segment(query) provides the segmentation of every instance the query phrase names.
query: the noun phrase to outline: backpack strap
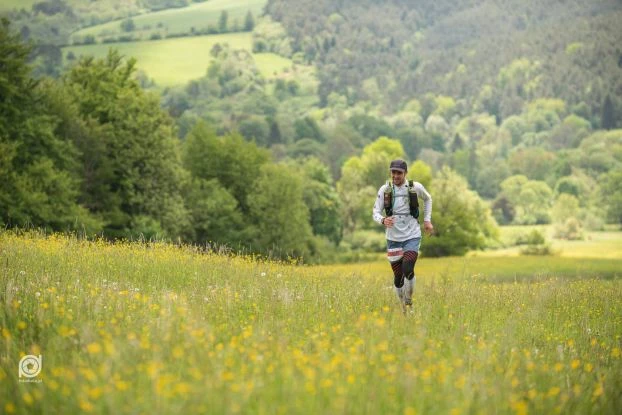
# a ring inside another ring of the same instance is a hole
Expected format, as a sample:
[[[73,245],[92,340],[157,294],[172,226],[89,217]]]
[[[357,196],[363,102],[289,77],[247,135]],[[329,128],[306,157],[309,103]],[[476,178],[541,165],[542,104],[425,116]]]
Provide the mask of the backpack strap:
[[[394,190],[391,183],[388,180],[385,185],[384,192],[384,208],[386,217],[392,216],[393,214],[394,194]]]
[[[416,191],[414,187],[414,181],[412,180],[408,180],[408,191],[410,210],[410,214],[416,219],[420,218],[419,217],[419,210],[418,197]]]

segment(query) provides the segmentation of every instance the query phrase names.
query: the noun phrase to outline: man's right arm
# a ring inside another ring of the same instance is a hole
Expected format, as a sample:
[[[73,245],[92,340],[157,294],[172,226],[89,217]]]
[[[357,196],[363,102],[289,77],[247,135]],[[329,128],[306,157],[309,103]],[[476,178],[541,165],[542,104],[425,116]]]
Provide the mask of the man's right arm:
[[[379,190],[377,196],[373,209],[373,219],[376,223],[381,224],[382,224],[382,219],[384,218],[382,214],[382,211],[384,207],[384,184]]]

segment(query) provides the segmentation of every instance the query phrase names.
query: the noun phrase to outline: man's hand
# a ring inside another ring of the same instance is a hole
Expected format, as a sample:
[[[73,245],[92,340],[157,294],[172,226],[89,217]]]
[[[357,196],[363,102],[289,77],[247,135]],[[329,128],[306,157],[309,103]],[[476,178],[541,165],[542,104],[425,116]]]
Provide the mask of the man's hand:
[[[429,236],[433,234],[434,228],[431,222],[429,221],[424,221],[424,232]]]
[[[393,226],[394,222],[394,218],[392,216],[384,218],[383,223],[383,224],[385,227],[386,228],[390,228]]]

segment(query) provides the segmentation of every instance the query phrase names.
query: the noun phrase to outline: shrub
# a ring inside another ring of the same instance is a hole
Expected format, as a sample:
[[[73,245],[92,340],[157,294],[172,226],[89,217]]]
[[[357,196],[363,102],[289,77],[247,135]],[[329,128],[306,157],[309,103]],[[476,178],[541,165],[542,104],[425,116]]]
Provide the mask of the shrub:
[[[580,240],[584,239],[583,227],[578,219],[574,217],[570,217],[564,222],[556,224],[554,230],[554,237],[559,239],[574,240]]]
[[[347,241],[350,245],[352,250],[360,250],[370,252],[383,252],[386,248],[386,242],[384,233],[373,231],[366,231],[362,230],[353,232],[350,236],[346,238]]]
[[[543,234],[537,230],[533,230],[525,237],[526,246],[520,250],[521,255],[551,255],[553,252],[550,245],[546,240]]]

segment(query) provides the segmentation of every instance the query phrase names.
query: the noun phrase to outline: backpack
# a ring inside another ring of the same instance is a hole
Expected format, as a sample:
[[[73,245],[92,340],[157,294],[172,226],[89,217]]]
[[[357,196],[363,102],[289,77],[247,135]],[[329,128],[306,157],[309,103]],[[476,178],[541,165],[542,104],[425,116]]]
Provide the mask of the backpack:
[[[410,208],[410,213],[415,219],[419,219],[419,210],[418,197],[414,187],[414,180],[407,180],[408,192],[408,196]],[[393,215],[393,205],[394,201],[393,194],[394,193],[393,184],[387,181],[385,186],[384,195],[384,205],[385,213],[387,217]]]

